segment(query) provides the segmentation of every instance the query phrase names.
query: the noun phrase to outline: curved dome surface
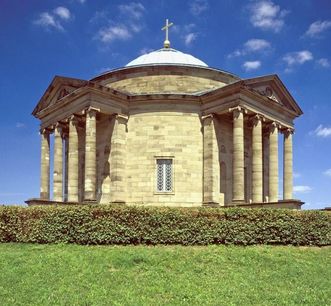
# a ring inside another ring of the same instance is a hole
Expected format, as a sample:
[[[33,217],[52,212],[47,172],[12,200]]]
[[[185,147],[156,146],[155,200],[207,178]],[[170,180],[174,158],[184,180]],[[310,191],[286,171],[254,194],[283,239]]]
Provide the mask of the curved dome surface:
[[[156,51],[151,52],[147,54],[142,55],[128,63],[125,67],[144,65],[172,64],[187,65],[197,66],[208,67],[208,65],[202,61],[189,54],[186,54],[177,50],[170,48],[163,48]]]

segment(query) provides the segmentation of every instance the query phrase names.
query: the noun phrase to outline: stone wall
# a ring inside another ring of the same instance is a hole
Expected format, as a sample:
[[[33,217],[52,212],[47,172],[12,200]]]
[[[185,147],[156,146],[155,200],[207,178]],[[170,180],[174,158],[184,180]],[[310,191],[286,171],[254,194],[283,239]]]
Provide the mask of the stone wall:
[[[149,205],[200,206],[202,203],[202,183],[203,178],[202,159],[203,161],[201,123],[198,114],[161,112],[159,113],[138,114],[131,116],[128,122],[126,176],[128,193],[127,204],[145,204]],[[173,158],[173,192],[169,193],[160,193],[156,192],[156,157]]]
[[[200,77],[180,75],[170,75],[162,76],[157,75],[155,76],[143,76],[120,80],[116,82],[108,84],[107,86],[120,91],[132,94],[142,94],[165,93],[184,93],[186,94],[191,93],[196,93],[219,88],[225,86],[226,84],[222,82]]]
[[[96,152],[97,164],[97,201],[100,201],[102,203],[108,203],[111,201],[110,190],[111,185],[110,176],[110,161],[111,141],[114,125],[114,116],[105,115],[101,115],[97,122],[97,148]]]

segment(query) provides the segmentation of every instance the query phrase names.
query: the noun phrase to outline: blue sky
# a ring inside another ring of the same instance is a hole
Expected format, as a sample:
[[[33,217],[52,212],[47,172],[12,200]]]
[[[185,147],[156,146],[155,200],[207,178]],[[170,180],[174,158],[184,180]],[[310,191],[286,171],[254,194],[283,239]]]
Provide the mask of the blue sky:
[[[294,136],[294,183],[295,197],[306,202],[305,208],[310,209],[331,206],[331,4],[330,0],[254,1],[207,0],[111,1],[74,0],[50,1],[36,1],[0,0],[0,100],[1,110],[0,133],[0,204],[22,204],[27,198],[39,196],[40,151],[39,122],[31,116],[32,110],[55,75],[89,79],[106,70],[123,66],[139,55],[162,47],[164,33],[160,30],[167,17],[176,25],[169,30],[172,47],[200,58],[210,66],[225,70],[246,78],[268,74],[278,74],[304,111],[304,115],[296,120],[296,132]]]

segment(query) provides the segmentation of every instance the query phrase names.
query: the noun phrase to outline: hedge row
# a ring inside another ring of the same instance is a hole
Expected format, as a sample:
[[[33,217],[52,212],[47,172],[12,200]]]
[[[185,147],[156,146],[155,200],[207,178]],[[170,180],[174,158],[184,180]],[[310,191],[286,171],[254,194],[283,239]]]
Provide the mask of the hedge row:
[[[0,207],[0,242],[60,243],[93,244],[177,244],[186,245],[231,244],[248,245],[257,244],[271,244],[314,245],[318,246],[331,245],[331,213],[323,211],[302,211],[274,209],[243,209],[237,208],[221,209],[207,208],[193,209],[102,206],[32,207],[28,208],[20,207],[5,207]]]

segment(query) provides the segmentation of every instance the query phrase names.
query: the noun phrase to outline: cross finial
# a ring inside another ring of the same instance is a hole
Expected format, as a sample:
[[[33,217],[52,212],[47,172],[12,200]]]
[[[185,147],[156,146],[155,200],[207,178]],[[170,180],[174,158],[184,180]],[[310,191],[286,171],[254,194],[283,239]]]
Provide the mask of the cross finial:
[[[166,25],[161,29],[164,30],[165,30],[166,36],[166,38],[164,42],[164,48],[170,48],[170,42],[168,38],[168,36],[169,28],[173,25],[172,21],[170,24],[167,18],[166,20]]]

